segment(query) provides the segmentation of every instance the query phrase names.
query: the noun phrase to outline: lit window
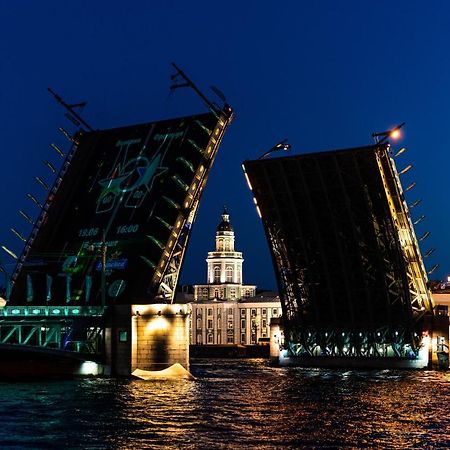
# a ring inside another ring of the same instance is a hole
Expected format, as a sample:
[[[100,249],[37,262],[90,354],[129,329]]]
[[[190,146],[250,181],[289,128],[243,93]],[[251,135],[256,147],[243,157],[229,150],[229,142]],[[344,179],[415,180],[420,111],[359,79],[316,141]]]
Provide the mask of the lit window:
[[[127,331],[119,331],[119,342],[127,342],[128,339],[128,335]]]
[[[216,283],[220,283],[220,280],[221,270],[219,266],[216,266],[214,269],[214,282]]]
[[[226,282],[230,283],[233,282],[233,267],[231,266],[227,266],[226,269]]]
[[[211,344],[213,343],[213,336],[212,334],[208,334],[208,338],[206,339],[208,339],[208,343]]]

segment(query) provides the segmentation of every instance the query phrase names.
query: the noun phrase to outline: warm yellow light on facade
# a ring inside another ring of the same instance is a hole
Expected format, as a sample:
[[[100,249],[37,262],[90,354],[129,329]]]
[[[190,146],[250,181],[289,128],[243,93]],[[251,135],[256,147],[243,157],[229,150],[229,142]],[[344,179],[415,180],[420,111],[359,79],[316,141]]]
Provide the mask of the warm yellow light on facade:
[[[165,317],[161,316],[157,316],[149,321],[145,329],[148,334],[160,331],[163,331],[167,329],[169,325],[169,323]]]

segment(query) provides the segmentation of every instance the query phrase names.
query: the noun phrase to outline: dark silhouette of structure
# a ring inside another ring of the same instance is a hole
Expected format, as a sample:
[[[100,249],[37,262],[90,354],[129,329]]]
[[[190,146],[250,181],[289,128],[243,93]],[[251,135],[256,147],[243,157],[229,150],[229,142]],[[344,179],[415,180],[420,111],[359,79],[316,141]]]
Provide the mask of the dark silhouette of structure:
[[[365,147],[251,161],[245,161],[243,167],[262,220],[271,251],[283,308],[285,342],[290,356],[305,360],[315,356],[327,359],[374,358],[417,359],[422,344],[423,332],[428,329],[426,316],[432,315],[432,302],[427,286],[427,276],[394,162],[390,156],[388,144],[377,144]]]

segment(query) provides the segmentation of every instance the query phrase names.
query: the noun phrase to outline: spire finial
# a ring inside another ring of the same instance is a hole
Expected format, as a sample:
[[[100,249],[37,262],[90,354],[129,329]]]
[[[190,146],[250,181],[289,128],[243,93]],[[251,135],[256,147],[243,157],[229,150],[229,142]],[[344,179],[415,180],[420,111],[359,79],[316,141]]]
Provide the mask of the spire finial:
[[[222,219],[227,222],[229,221],[229,216],[228,209],[226,205],[224,205],[223,208]]]

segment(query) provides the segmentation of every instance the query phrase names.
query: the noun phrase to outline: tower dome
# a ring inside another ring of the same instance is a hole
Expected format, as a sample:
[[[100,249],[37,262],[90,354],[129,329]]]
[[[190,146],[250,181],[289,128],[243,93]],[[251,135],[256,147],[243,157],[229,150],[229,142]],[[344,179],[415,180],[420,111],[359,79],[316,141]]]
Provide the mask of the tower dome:
[[[229,216],[228,211],[226,207],[225,206],[222,215],[222,220],[218,226],[217,228],[217,232],[222,232],[226,231],[229,232],[233,232],[233,228],[229,220]]]
[[[230,222],[228,210],[225,205],[221,218],[222,219],[217,228],[215,239],[216,247],[214,251],[209,251],[206,259],[207,265],[207,285],[194,285],[194,296],[195,300],[209,300],[214,299],[217,301],[220,299],[224,300],[237,301],[244,297],[255,296],[256,285],[243,285],[242,268],[244,259],[241,252],[235,250],[235,233],[233,227]]]

